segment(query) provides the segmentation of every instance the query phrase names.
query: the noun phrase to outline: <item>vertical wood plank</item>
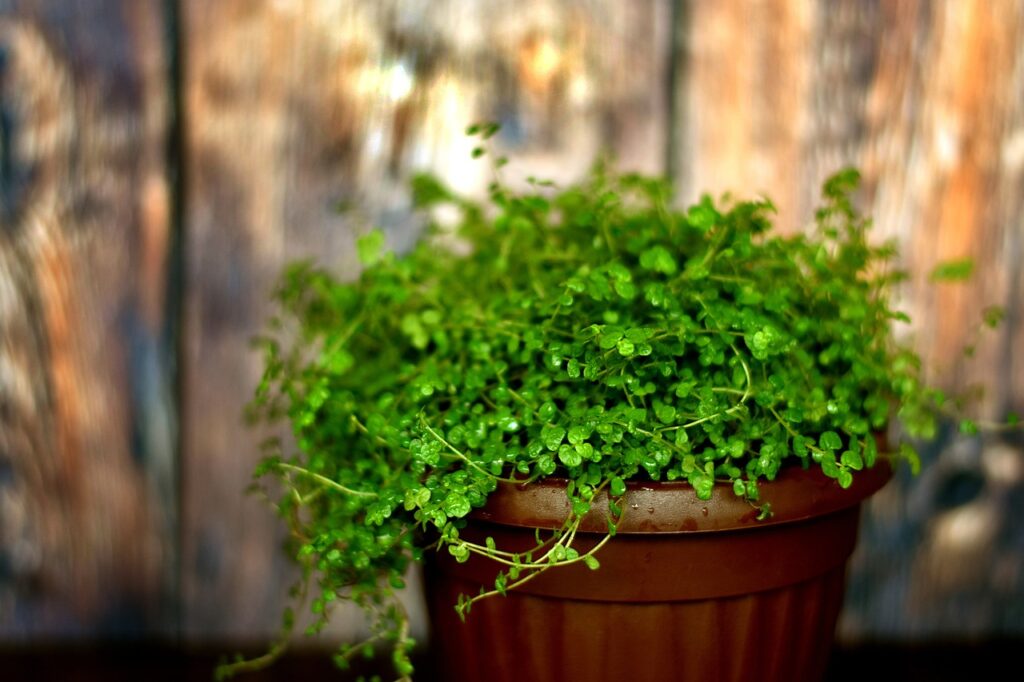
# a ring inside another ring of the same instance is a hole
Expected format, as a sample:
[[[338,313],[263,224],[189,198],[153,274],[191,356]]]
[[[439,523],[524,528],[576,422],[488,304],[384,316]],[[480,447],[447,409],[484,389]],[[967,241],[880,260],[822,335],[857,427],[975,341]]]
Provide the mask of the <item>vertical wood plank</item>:
[[[0,638],[95,636],[116,633],[170,633],[173,629],[174,489],[164,305],[168,227],[165,143],[168,122],[161,4],[155,0],[69,3],[41,0],[0,3]]]
[[[1022,142],[1024,47],[1021,3],[1010,0],[956,2],[826,0],[786,3],[692,0],[689,4],[686,116],[676,122],[684,139],[681,190],[690,199],[702,190],[736,189],[748,195],[766,190],[779,204],[781,225],[793,230],[808,225],[823,177],[846,164],[864,170],[863,207],[875,217],[877,239],[894,238],[899,244],[912,277],[899,293],[915,324],[904,331],[923,355],[932,382],[957,393],[980,381],[989,388],[980,406],[984,415],[997,418],[1021,405],[1022,365],[1015,351],[1021,344]],[[900,480],[872,504],[872,522],[855,564],[852,598],[843,629],[846,635],[983,635],[1012,623],[1009,606],[1024,594],[1024,555],[1013,520],[1020,515],[1021,443],[956,439],[946,434],[924,454],[933,464],[918,481]],[[928,275],[939,262],[973,256],[979,267],[970,283],[931,285]],[[1010,319],[1000,330],[978,336],[983,307],[1005,305]],[[987,568],[998,565],[1000,578],[995,583]],[[965,346],[976,347],[972,358],[963,356]]]
[[[899,18],[917,29],[918,55],[898,66],[883,62],[871,96],[872,121],[868,139],[886,139],[889,146],[868,148],[864,163],[878,172],[871,180],[877,186],[896,185],[875,213],[882,228],[899,239],[913,275],[908,290],[908,301],[918,319],[914,331],[926,341],[923,346],[928,365],[939,369],[936,378],[950,386],[981,380],[996,387],[990,396],[998,396],[1005,381],[995,353],[1000,334],[989,335],[975,360],[966,363],[960,350],[974,341],[981,310],[986,304],[1006,304],[1008,291],[1007,269],[1012,264],[1004,258],[1003,240],[1013,228],[997,218],[1009,196],[999,197],[1003,132],[1017,102],[1012,86],[1016,62],[1021,59],[1019,4],[999,1],[986,7],[983,3],[940,3],[919,6],[915,13],[899,2],[885,8],[889,13],[907,12]],[[928,275],[937,263],[970,256],[983,266],[970,283],[928,286]],[[900,103],[909,104],[917,114],[912,118],[901,116]],[[901,97],[900,85],[886,80],[898,77],[910,78]]]
[[[770,196],[779,208],[779,221],[785,225],[795,225],[806,217],[800,214],[800,176],[805,137],[809,125],[807,101],[809,97],[815,5],[811,0],[798,0],[782,3],[768,0],[736,1],[693,0],[689,3],[686,66],[686,106],[683,119],[672,122],[683,130],[681,200],[690,203],[706,192],[718,197],[722,192],[743,191],[748,195],[763,194]]]
[[[523,3],[298,1],[263,2],[184,0],[187,212],[183,443],[184,459],[184,566],[185,633],[188,638],[249,639],[266,637],[274,630],[292,572],[277,546],[279,524],[259,500],[241,497],[258,454],[259,432],[245,429],[239,416],[258,379],[260,358],[246,344],[269,316],[268,294],[284,261],[311,257],[343,273],[355,273],[354,236],[373,222],[383,227],[393,247],[403,248],[419,230],[404,184],[412,169],[431,168],[462,191],[482,191],[488,180],[480,162],[471,160],[464,127],[481,119],[499,120],[504,126],[495,146],[511,157],[510,179],[526,173],[565,179],[583,172],[598,149],[609,148],[629,167],[658,171],[663,158],[668,3],[663,0],[532,1]],[[342,613],[336,620],[335,636],[349,636],[355,623]],[[338,203],[356,207],[345,216],[336,211]]]
[[[1018,2],[882,3],[883,25],[895,33],[882,52],[868,98],[868,126],[863,162],[869,177],[868,194],[881,230],[899,240],[912,275],[904,290],[904,303],[916,320],[910,331],[935,382],[954,391],[979,383],[987,387],[980,405],[982,415],[998,419],[1021,404],[1021,368],[1013,349],[1020,347],[1020,238],[1022,227],[1021,167],[1012,163],[1012,139],[1024,115],[1021,75],[1024,64],[1024,8]],[[1020,543],[1020,491],[1024,486],[1022,442],[989,437],[985,441],[949,438],[924,453],[930,464],[918,481],[901,481],[871,511],[872,537],[882,560],[872,562],[864,551],[857,560],[867,579],[883,588],[864,595],[846,631],[872,632],[875,636],[957,637],[1019,633],[1021,625],[1012,608],[1024,592],[1024,551]],[[978,264],[974,278],[968,283],[931,285],[928,274],[939,262],[970,256]],[[991,304],[1007,307],[1011,319],[999,329],[978,335],[982,310]],[[890,545],[899,536],[912,551]],[[971,358],[963,354],[964,347],[977,347]]]

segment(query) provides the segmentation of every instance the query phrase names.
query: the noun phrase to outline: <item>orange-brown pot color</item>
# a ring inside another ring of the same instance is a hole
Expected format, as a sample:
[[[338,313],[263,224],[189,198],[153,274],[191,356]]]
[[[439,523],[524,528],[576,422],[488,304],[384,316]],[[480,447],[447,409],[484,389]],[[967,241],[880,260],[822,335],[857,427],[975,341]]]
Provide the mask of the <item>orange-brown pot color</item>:
[[[477,602],[463,624],[453,609],[460,593],[476,595],[482,586],[491,590],[498,567],[477,555],[462,565],[446,554],[435,554],[427,561],[427,592],[439,678],[448,682],[561,682],[619,680],[646,682],[673,680],[788,682],[820,680],[826,665],[843,596],[845,564],[855,545],[861,502],[884,485],[892,474],[884,462],[857,476],[847,491],[816,470],[786,469],[774,481],[761,484],[761,501],[771,503],[774,514],[769,521],[756,521],[757,511],[721,486],[709,501],[700,501],[686,483],[630,483],[616,537],[597,553],[601,566],[594,572],[581,564],[550,570],[507,595]],[[471,519],[462,536],[480,542],[492,536],[500,549],[525,550],[534,546],[535,529],[560,528],[569,511],[564,481],[548,480],[522,487],[502,486]],[[605,534],[607,501],[601,497],[584,520],[573,544],[582,552],[596,544]]]

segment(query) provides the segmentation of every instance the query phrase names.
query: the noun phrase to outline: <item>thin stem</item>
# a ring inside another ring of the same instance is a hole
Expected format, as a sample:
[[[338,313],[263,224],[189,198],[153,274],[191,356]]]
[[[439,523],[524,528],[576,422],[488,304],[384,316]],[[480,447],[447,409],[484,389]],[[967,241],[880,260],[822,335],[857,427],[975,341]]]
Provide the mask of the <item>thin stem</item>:
[[[266,653],[256,658],[237,661],[233,663],[218,666],[214,672],[214,677],[218,682],[232,678],[239,674],[258,671],[266,668],[275,662],[288,650],[295,624],[294,618],[285,621],[278,638]],[[311,574],[311,568],[307,562],[303,562],[303,576],[297,587],[296,611],[301,611],[305,608]]]
[[[685,424],[672,426],[659,429],[659,432],[680,429],[688,429],[724,415],[731,414],[742,407],[751,396],[753,386],[751,373],[749,367],[739,352],[732,343],[730,347],[736,355],[743,368],[746,380],[746,386],[738,403],[729,408],[696,420],[691,421]],[[731,389],[719,389],[723,392],[731,391]]]
[[[513,478],[508,478],[496,475],[485,469],[469,458],[440,435],[427,424],[425,419],[421,416],[421,424],[427,432],[441,443],[447,448],[459,459],[469,466],[486,475],[499,481],[515,484],[521,484],[523,481]]]
[[[327,487],[349,495],[359,497],[374,498],[378,497],[377,493],[354,490],[320,474],[301,467],[282,462],[275,465],[281,469],[303,475]]]
[[[367,427],[353,414],[350,416],[350,420],[357,429],[365,435],[371,435]],[[372,435],[373,439],[379,444],[389,447],[392,445],[378,435]]]
[[[513,590],[528,582],[551,568],[562,567],[582,562],[588,557],[592,556],[602,548],[612,538],[611,534],[606,534],[591,550],[574,558],[555,563],[548,563],[530,573],[530,574],[506,586],[505,591]],[[467,603],[471,604],[481,600],[502,594],[499,590],[493,589],[470,598]],[[567,542],[566,547],[570,546]]]
[[[240,674],[254,672],[265,669],[276,661],[287,651],[289,644],[288,639],[280,639],[266,653],[258,657],[224,665],[218,668],[215,673],[215,679],[219,681],[227,680]]]
[[[768,409],[773,415],[778,422],[790,435],[790,436],[795,438],[801,436],[790,427],[790,426],[773,407],[769,406]],[[814,452],[824,454],[824,451],[808,440],[806,444],[808,449]]]

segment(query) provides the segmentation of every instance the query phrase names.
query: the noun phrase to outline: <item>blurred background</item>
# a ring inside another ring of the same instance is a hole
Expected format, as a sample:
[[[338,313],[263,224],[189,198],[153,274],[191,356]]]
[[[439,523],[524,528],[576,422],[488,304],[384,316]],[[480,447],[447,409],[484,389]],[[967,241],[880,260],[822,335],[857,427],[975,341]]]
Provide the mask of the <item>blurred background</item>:
[[[875,217],[875,238],[897,240],[911,275],[900,295],[914,322],[904,330],[925,357],[932,381],[953,392],[986,385],[976,413],[993,420],[1024,408],[1024,1],[1008,0],[0,0],[0,663],[4,679],[89,679],[87,670],[107,670],[99,679],[152,679],[144,665],[175,660],[166,679],[206,679],[216,654],[260,646],[276,633],[293,571],[280,550],[282,531],[266,504],[245,494],[262,436],[241,418],[262,368],[249,342],[272,312],[267,299],[283,263],[305,257],[355,275],[354,235],[379,224],[396,250],[411,244],[420,228],[405,184],[412,172],[429,168],[463,192],[480,193],[489,179],[485,165],[470,158],[467,124],[490,119],[503,125],[495,146],[512,160],[509,174],[571,180],[605,150],[624,168],[669,175],[683,203],[705,192],[772,196],[785,230],[806,229],[824,176],[848,164],[865,176],[860,205]],[[987,655],[1006,656],[1024,641],[1024,444],[1019,435],[959,436],[952,424],[924,451],[925,471],[913,480],[906,471],[872,501],[854,562],[833,678],[882,663],[906,679],[938,679]],[[939,262],[969,257],[977,263],[971,282],[931,285],[928,275]],[[359,618],[341,613],[322,644],[354,636]],[[1001,328],[978,334],[984,307],[1005,307]]]

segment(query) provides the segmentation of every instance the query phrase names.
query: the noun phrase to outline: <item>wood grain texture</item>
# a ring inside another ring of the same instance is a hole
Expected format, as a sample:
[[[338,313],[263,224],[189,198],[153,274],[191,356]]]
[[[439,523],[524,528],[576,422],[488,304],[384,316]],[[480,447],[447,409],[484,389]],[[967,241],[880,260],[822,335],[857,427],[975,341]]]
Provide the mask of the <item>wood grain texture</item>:
[[[779,206],[779,221],[788,229],[801,230],[810,222],[822,179],[845,164],[863,169],[862,206],[875,218],[877,239],[896,239],[911,277],[899,294],[914,323],[903,332],[922,353],[930,379],[951,392],[964,392],[978,382],[988,387],[978,406],[981,416],[1000,418],[1024,403],[1021,322],[1021,252],[1024,89],[1024,5],[1014,0],[918,2],[912,0],[759,2],[691,1],[688,5],[685,117],[677,124],[683,140],[680,185],[684,197],[732,188],[770,193]],[[855,566],[851,598],[842,628],[846,636],[952,636],[1019,633],[1024,625],[1015,606],[1024,592],[1020,491],[1024,488],[1024,449],[1020,440],[962,440],[946,432],[923,454],[932,465],[917,481],[902,478],[876,501]],[[967,257],[975,259],[978,271],[969,283],[933,285],[928,278],[937,263]],[[1006,307],[1009,322],[996,331],[979,334],[982,310],[991,304]]]
[[[481,192],[487,180],[463,130],[480,119],[500,120],[504,126],[495,148],[513,159],[507,171],[512,182],[525,173],[564,179],[583,172],[599,149],[611,149],[629,167],[658,170],[662,156],[667,3],[655,1],[523,2],[261,2],[187,0],[183,3],[185,46],[187,289],[185,308],[183,449],[184,487],[184,628],[187,639],[261,639],[274,631],[292,571],[278,547],[279,523],[260,500],[241,496],[258,454],[259,432],[245,429],[240,416],[260,374],[260,356],[246,349],[269,315],[268,295],[283,264],[293,258],[312,258],[344,274],[355,273],[354,235],[372,223],[383,227],[392,247],[402,249],[419,230],[405,185],[411,169],[431,168],[463,192]],[[350,636],[357,620],[339,613],[333,637]],[[354,208],[344,216],[336,210],[340,203]]]
[[[176,467],[182,467],[182,630],[189,640],[262,640],[273,634],[292,572],[279,548],[279,523],[259,499],[242,496],[263,435],[244,426],[241,415],[261,368],[248,342],[271,313],[267,298],[283,263],[310,257],[345,274],[355,274],[354,237],[373,223],[383,227],[393,248],[403,249],[419,234],[404,183],[413,169],[431,168],[461,191],[481,192],[489,179],[483,162],[471,160],[465,125],[485,118],[503,123],[495,150],[512,158],[505,178],[519,184],[527,174],[567,181],[583,172],[597,153],[610,150],[624,167],[660,172],[671,159],[682,199],[729,190],[772,195],[787,230],[806,228],[823,178],[845,164],[863,168],[861,203],[876,218],[876,237],[897,240],[913,275],[900,294],[915,323],[904,331],[924,354],[932,378],[951,391],[985,382],[981,411],[992,419],[1024,408],[1024,5],[1019,0],[497,0],[179,0],[0,0],[0,638],[174,632],[177,527]],[[930,465],[920,479],[901,478],[872,504],[841,630],[847,639],[1024,633],[1024,444],[1018,439],[960,440],[951,431],[923,453]],[[186,293],[181,357],[172,358],[167,280],[171,204],[165,143],[169,128],[167,7],[181,12]],[[973,282],[930,287],[927,274],[941,261],[966,256],[980,263]],[[182,461],[174,461],[176,431],[169,373],[176,361],[182,371]],[[982,307],[1004,305],[1006,325],[975,339]],[[343,613],[330,636],[347,637],[359,626]],[[672,63],[673,30],[681,48]]]
[[[934,382],[960,391],[978,382],[987,388],[979,407],[984,416],[998,419],[1024,405],[1019,354],[1024,338],[1021,334],[1020,238],[1024,229],[1021,167],[1012,161],[1012,135],[1019,135],[1024,108],[1024,6],[1017,2],[882,3],[883,25],[915,35],[904,50],[883,52],[868,100],[868,145],[862,162],[872,183],[867,194],[880,228],[898,239],[913,276],[904,289],[905,305],[916,319],[909,332],[922,352]],[[1019,606],[1024,590],[1024,528],[1020,522],[1024,485],[1024,443],[1018,438],[959,439],[951,434],[925,453],[931,464],[917,482],[903,481],[872,510],[875,529],[866,536],[877,541],[881,561],[862,555],[857,562],[882,589],[863,602],[857,616],[875,636],[924,637],[1019,635],[1024,627]],[[968,283],[929,286],[929,273],[941,261],[972,256],[978,265],[975,277]],[[980,310],[992,304],[1007,308],[1010,320],[997,330],[978,335]],[[888,544],[897,536],[912,552]],[[976,346],[974,357],[965,357],[962,348]]]
[[[169,399],[164,342],[164,288],[168,231],[164,146],[167,127],[165,53],[159,2],[0,2],[0,383],[0,637],[77,636],[131,632],[171,632],[173,627],[174,503]]]
[[[806,217],[802,212],[799,175],[808,127],[815,6],[811,0],[796,0],[784,3],[765,0],[721,2],[698,0],[689,3],[688,18],[684,119],[672,122],[682,128],[680,189],[682,201],[690,203],[706,192],[716,196],[728,191],[770,195],[779,208],[779,221],[789,226]]]

